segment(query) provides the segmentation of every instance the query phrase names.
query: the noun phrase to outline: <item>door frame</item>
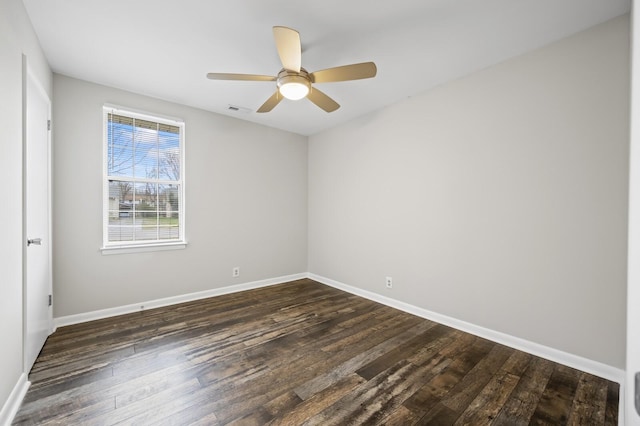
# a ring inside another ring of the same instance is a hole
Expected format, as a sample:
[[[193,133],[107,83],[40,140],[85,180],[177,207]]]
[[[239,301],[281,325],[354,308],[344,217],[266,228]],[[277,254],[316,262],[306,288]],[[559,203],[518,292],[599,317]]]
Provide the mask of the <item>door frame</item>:
[[[640,389],[636,389],[635,378],[635,373],[640,371],[640,308],[640,247],[640,28],[634,24],[640,22],[640,4],[635,0],[632,2],[631,19],[631,97],[629,171],[628,267],[627,288],[627,318],[626,385],[624,391],[625,415],[624,422],[629,426],[640,426],[640,415],[636,412],[635,401],[635,395]]]
[[[23,259],[22,263],[23,275],[23,343],[22,347],[23,369],[28,378],[27,361],[27,278],[28,273],[27,268],[28,264],[27,241],[28,237],[27,232],[27,157],[26,153],[27,147],[27,111],[28,105],[27,94],[28,80],[31,79],[35,88],[48,101],[48,109],[47,113],[48,119],[51,123],[52,107],[51,100],[39,79],[29,65],[26,55],[23,54],[22,59],[23,80],[22,95],[22,207],[22,251]],[[47,133],[47,210],[48,229],[46,237],[48,242],[48,258],[47,283],[49,294],[52,294],[52,187],[52,155],[51,146],[52,134],[51,127]],[[55,331],[53,324],[53,300],[48,313],[48,325],[49,335]]]

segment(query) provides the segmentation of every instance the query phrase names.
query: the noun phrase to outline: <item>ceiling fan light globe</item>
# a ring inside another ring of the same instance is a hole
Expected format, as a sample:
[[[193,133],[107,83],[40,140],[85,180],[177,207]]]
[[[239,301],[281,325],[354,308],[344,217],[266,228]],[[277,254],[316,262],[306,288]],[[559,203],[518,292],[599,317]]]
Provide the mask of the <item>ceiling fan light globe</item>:
[[[286,98],[292,100],[298,100],[306,97],[310,90],[310,81],[306,78],[300,75],[287,75],[279,77],[278,81],[278,88],[281,95]]]
[[[280,92],[282,96],[290,100],[298,100],[306,97],[309,92],[308,86],[303,84],[297,83],[288,83],[280,87]]]

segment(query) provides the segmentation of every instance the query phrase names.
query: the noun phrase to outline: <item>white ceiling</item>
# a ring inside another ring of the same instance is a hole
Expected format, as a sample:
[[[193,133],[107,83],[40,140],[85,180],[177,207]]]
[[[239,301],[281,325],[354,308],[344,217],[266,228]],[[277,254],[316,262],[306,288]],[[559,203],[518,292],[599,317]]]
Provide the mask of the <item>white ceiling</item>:
[[[310,135],[429,89],[440,84],[544,45],[630,11],[630,0],[327,0],[316,2],[284,0],[183,0],[179,2],[174,0],[23,0],[48,60],[54,72],[223,114],[305,135]],[[378,66],[378,77],[367,80],[318,84],[319,88],[342,105],[334,113],[326,113],[306,99],[299,101],[283,100],[271,113],[259,114],[254,112],[275,90],[275,82],[212,81],[206,78],[208,71],[275,75],[281,68],[272,35],[273,25],[287,26],[300,31],[303,51],[302,64],[309,71],[373,60]],[[247,112],[231,112],[228,105],[249,108]]]

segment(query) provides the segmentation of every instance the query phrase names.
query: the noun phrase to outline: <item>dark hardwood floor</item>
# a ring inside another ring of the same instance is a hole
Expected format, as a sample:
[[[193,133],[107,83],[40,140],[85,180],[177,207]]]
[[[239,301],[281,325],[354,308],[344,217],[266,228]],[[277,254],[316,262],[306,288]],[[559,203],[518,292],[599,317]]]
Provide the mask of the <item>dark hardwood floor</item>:
[[[32,384],[13,424],[109,425],[113,424],[222,425],[333,425],[385,424],[482,425],[617,425],[618,403],[618,384],[456,330],[308,280],[299,281],[60,328],[47,341],[30,374]]]

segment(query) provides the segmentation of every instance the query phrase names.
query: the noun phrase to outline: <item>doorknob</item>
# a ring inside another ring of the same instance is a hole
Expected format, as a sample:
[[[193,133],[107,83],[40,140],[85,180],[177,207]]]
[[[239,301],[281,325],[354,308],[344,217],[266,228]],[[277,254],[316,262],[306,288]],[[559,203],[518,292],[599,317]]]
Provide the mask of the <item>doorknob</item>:
[[[33,239],[28,239],[27,241],[27,245],[29,246],[33,244],[34,245],[41,245],[42,241],[42,239],[40,238],[35,238]]]

